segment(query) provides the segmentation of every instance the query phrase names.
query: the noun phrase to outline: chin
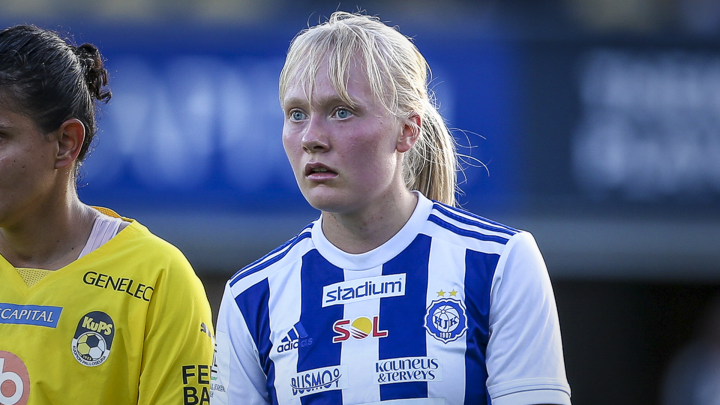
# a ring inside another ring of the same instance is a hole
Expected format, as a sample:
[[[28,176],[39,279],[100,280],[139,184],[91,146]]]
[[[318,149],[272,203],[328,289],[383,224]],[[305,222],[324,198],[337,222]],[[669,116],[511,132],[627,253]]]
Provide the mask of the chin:
[[[326,192],[329,190],[319,190],[315,189],[310,191],[303,190],[303,194],[307,202],[314,208],[323,212],[336,213],[346,211],[350,205],[348,199],[331,192]]]
[[[343,211],[344,205],[333,201],[329,201],[322,199],[306,199],[311,206],[316,209],[323,212],[335,213]]]

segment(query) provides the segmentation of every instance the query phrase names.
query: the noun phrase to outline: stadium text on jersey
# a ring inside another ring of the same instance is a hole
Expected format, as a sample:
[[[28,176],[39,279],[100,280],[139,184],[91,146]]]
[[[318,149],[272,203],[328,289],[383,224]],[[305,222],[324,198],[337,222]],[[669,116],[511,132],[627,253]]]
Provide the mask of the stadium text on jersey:
[[[323,307],[360,301],[377,298],[400,296],[405,295],[405,284],[406,274],[382,276],[341,282],[323,287]]]

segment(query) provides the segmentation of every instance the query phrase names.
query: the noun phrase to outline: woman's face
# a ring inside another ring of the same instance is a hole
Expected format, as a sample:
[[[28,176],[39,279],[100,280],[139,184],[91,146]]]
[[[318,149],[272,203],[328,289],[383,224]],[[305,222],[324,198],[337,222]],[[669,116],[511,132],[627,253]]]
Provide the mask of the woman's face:
[[[312,104],[303,90],[303,83],[290,84],[282,101],[284,113],[283,144],[301,191],[310,204],[321,211],[344,214],[359,213],[375,204],[390,203],[394,193],[406,191],[402,178],[400,137],[408,129],[373,96],[365,73],[357,64],[349,70],[348,92],[355,106],[348,105],[334,89],[328,76],[326,64],[323,63],[317,74],[311,98]]]
[[[0,102],[0,227],[9,227],[21,220],[25,214],[30,212],[44,202],[54,186],[55,162],[54,158],[57,151],[57,143],[53,141],[37,127],[35,123],[29,116],[9,110]]]

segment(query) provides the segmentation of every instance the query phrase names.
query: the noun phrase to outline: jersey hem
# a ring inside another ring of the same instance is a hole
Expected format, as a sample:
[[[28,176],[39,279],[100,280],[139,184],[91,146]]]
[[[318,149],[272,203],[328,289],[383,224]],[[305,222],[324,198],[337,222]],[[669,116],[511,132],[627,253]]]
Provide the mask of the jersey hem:
[[[518,392],[497,397],[492,397],[492,405],[517,405],[538,404],[571,405],[571,402],[569,394],[563,390],[551,389],[535,389],[531,390]]]
[[[518,392],[534,390],[543,390],[547,389],[554,390],[559,390],[565,392],[569,395],[570,391],[568,384],[561,380],[548,378],[534,378],[528,379],[516,380],[498,384],[488,387],[488,393],[493,397],[498,397]]]

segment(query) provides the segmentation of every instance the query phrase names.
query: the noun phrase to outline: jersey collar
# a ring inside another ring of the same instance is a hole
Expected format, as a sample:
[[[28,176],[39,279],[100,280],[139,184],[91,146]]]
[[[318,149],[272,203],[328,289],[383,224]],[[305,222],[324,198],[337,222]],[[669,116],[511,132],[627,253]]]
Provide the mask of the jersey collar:
[[[360,254],[350,254],[339,249],[327,240],[322,230],[322,215],[316,222],[312,229],[312,240],[319,253],[333,265],[348,270],[365,270],[378,267],[396,256],[409,246],[420,232],[432,210],[433,203],[419,192],[413,191],[418,197],[418,202],[412,215],[402,229],[389,240],[382,245],[368,252]]]

